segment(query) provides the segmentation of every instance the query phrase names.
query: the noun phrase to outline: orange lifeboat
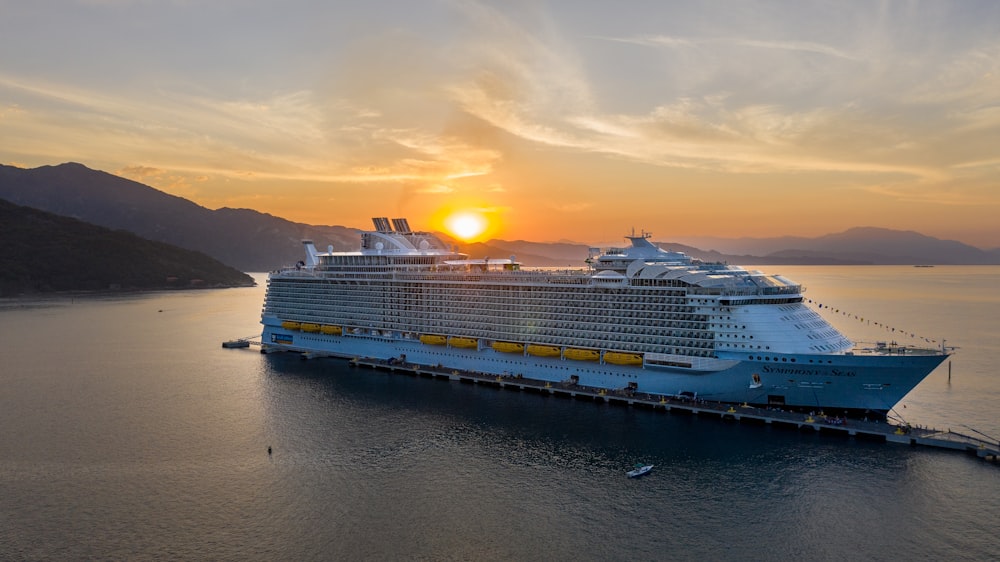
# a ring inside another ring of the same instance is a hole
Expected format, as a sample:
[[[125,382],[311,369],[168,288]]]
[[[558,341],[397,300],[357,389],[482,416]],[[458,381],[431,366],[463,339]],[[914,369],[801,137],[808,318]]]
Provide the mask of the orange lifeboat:
[[[643,357],[642,354],[634,353],[609,351],[604,354],[604,362],[620,365],[642,365],[643,361]]]
[[[527,353],[533,355],[543,357],[557,357],[561,355],[560,347],[535,344],[529,344],[527,347]]]

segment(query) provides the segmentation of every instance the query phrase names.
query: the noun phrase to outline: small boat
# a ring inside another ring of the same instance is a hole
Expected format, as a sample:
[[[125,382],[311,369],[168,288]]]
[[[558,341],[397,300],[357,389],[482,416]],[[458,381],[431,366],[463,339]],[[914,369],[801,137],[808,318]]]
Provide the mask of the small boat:
[[[604,354],[604,362],[620,365],[642,365],[643,361],[643,355],[636,353],[632,353],[609,351]]]
[[[492,348],[497,351],[507,353],[523,353],[525,348],[524,344],[511,342],[497,341],[492,344]]]
[[[295,321],[283,321],[281,324],[282,328],[289,330],[296,330],[300,329],[302,323]]]
[[[640,463],[636,463],[635,468],[627,472],[627,476],[630,478],[634,478],[639,477],[646,474],[652,470],[655,465],[643,465]]]
[[[596,350],[573,348],[567,348],[564,353],[565,358],[574,360],[589,361],[596,361],[600,359],[600,352]]]
[[[478,348],[478,340],[471,338],[453,336],[449,338],[449,343],[452,347],[469,348]]]
[[[321,327],[318,323],[300,323],[300,330],[304,332],[313,333],[317,333],[320,331]]]
[[[557,357],[561,355],[560,347],[534,344],[529,344],[527,347],[527,353],[531,355],[545,357]]]
[[[330,325],[322,325],[319,331],[323,334],[330,335],[342,335],[342,329],[340,326]]]
[[[430,334],[425,334],[420,336],[421,343],[431,345],[443,345],[447,343],[447,336]]]
[[[245,348],[250,346],[250,342],[247,340],[241,339],[239,340],[232,340],[223,342],[222,345],[223,348],[231,349],[236,348]]]

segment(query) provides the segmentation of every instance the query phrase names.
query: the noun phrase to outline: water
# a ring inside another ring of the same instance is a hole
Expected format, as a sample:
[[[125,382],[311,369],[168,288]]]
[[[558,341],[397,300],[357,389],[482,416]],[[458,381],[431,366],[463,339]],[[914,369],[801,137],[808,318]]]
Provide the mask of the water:
[[[1000,543],[1000,467],[969,455],[634,409],[349,368],[344,362],[220,349],[221,341],[259,332],[262,286],[253,289],[0,302],[0,550],[4,559],[401,560],[815,559],[995,559]],[[950,384],[945,364],[905,398],[896,411],[912,423],[999,435],[997,377],[1000,268],[768,267],[808,285],[808,297],[831,307],[825,315],[852,336],[892,339],[868,320],[959,346]],[[632,481],[623,472],[639,460],[658,465],[648,476]]]

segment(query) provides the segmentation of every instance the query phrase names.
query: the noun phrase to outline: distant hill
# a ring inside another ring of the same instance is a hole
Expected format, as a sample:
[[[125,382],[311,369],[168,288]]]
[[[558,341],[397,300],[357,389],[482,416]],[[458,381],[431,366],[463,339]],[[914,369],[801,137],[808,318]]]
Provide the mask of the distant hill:
[[[813,238],[797,237],[747,238],[730,239],[716,238],[689,238],[686,242],[708,247],[724,253],[761,256],[771,260],[797,260],[818,264],[835,262],[869,264],[933,264],[937,265],[1000,264],[1000,249],[984,250],[955,241],[938,239],[915,232],[872,227],[855,227],[841,232]]]
[[[313,226],[296,223],[252,210],[225,208],[213,211],[185,199],[164,193],[146,185],[74,163],[28,169],[0,165],[0,197],[16,204],[35,208],[113,229],[127,230],[145,238],[199,251],[243,271],[262,272],[293,263],[303,258],[301,239],[313,239],[321,249],[332,243],[339,249],[357,248],[359,236],[356,230],[337,226]]]
[[[214,211],[139,183],[73,163],[27,169],[0,165],[0,198],[106,227],[130,231],[142,237],[196,250],[244,271],[267,271],[302,260],[301,239],[313,239],[321,250],[332,244],[337,250],[355,250],[359,245],[360,231],[340,226],[311,226],[251,210],[222,208]],[[681,251],[699,259],[737,264],[776,265],[869,264],[1000,264],[1000,249],[986,251],[958,242],[933,238],[915,232],[863,227],[815,238],[793,237],[724,239],[708,238],[657,242],[661,247]],[[568,242],[546,243],[496,240],[466,245],[444,237],[451,244],[474,257],[508,258],[512,255],[528,266],[579,266],[588,255],[588,245]]]
[[[558,267],[563,266],[580,267],[588,256],[590,246],[584,244],[560,243],[542,243],[519,241],[492,240],[488,242],[468,245],[459,245],[460,250],[474,257],[488,257],[505,258],[513,256],[526,265],[544,267]],[[778,252],[765,256],[724,254],[716,251],[707,251],[687,245],[670,242],[654,241],[656,245],[668,250],[683,252],[691,257],[709,262],[723,262],[736,265],[868,265],[876,262],[869,259],[835,255],[810,255],[796,251],[788,253]]]
[[[253,278],[201,253],[147,240],[125,231],[114,231],[77,220],[0,200],[0,296],[7,297],[25,293],[38,293],[60,291],[92,291],[253,286]]]

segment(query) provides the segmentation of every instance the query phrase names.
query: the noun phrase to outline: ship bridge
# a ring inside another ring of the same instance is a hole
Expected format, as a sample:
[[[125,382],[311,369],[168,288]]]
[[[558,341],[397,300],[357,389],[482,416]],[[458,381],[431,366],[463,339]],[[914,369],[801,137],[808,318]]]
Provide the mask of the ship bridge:
[[[603,254],[599,256],[594,264],[594,269],[598,271],[609,270],[617,271],[631,277],[625,272],[635,264],[658,264],[691,265],[694,260],[682,252],[664,250],[649,241],[651,234],[643,231],[639,236],[633,235],[625,237],[631,242],[631,246],[627,248],[610,248]]]

